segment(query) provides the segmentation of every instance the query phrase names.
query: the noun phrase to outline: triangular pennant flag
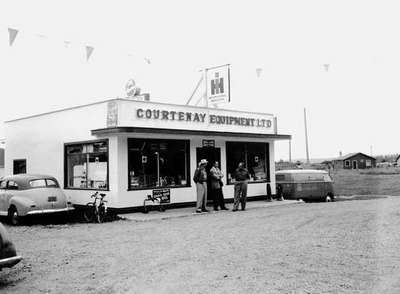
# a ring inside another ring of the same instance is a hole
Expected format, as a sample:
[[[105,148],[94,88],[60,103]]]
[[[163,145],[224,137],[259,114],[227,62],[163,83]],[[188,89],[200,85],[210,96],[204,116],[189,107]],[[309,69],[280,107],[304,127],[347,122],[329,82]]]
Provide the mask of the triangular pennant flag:
[[[87,61],[88,61],[90,57],[94,50],[94,48],[90,46],[86,46],[86,55]]]
[[[12,46],[15,40],[18,33],[18,30],[10,28],[8,28],[9,36],[9,46]]]

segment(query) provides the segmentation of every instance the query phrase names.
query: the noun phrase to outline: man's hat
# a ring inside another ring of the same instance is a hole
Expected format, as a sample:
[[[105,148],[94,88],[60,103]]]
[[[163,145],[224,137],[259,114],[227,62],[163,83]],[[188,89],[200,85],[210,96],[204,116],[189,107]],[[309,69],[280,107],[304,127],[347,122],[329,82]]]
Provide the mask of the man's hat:
[[[201,159],[202,160],[198,163],[201,164],[199,165],[206,164],[209,162],[205,159]]]

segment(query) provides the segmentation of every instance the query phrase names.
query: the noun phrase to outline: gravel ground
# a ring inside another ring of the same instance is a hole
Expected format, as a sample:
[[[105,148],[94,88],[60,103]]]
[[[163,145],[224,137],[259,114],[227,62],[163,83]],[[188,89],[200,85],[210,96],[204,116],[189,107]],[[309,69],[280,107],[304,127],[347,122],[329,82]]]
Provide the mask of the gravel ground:
[[[38,225],[7,228],[19,252],[25,259],[13,268],[0,271],[0,293],[7,293],[324,293],[400,293],[400,235],[398,231],[400,220],[400,198],[390,197],[381,199],[327,203],[312,203],[253,209],[242,212],[223,212],[144,222],[122,221],[102,224]]]

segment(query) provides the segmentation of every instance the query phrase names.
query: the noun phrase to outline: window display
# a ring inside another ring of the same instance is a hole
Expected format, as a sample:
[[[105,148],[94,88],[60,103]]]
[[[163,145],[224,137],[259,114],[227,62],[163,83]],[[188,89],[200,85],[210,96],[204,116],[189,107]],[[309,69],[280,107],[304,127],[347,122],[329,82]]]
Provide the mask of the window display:
[[[128,143],[129,189],[142,189],[160,187],[171,187],[188,186],[189,184],[189,141],[179,140],[143,139],[137,139],[129,138]]]
[[[89,189],[104,190],[108,189],[108,141],[98,141],[96,142],[91,142],[66,145],[66,178],[65,184],[66,188],[74,188]]]
[[[239,162],[244,162],[247,169],[248,169],[250,176],[249,182],[262,182],[269,181],[269,149],[268,143],[235,142],[226,142],[227,173],[227,178],[228,184],[234,184],[233,175],[237,167]]]

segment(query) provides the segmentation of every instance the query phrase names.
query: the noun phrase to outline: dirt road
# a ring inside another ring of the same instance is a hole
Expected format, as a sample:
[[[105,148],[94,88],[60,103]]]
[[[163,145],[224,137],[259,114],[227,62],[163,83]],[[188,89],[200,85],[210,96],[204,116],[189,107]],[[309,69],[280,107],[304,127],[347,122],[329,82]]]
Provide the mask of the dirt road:
[[[89,224],[7,227],[20,254],[24,256],[24,261],[13,269],[0,271],[0,293],[220,293],[400,293],[400,233],[400,197],[383,199],[304,204],[258,209],[250,209],[245,212],[225,212],[197,215],[182,218],[144,222],[122,221],[103,224]]]

